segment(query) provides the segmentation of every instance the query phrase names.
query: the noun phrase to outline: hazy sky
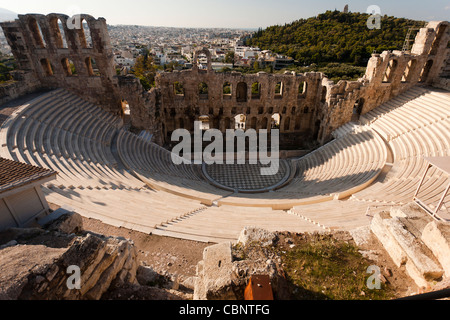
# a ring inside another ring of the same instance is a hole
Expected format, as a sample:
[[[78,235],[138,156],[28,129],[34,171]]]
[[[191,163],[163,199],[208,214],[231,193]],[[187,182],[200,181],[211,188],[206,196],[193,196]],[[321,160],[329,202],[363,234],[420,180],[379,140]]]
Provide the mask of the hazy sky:
[[[366,12],[369,5],[376,5],[380,7],[383,14],[428,21],[435,20],[450,20],[450,0],[412,0],[408,1],[390,0],[351,1],[327,0],[223,0],[78,0],[15,0],[0,0],[0,8],[4,8],[20,14],[31,13],[38,13],[47,14],[52,12],[70,14],[81,13],[92,14],[95,18],[104,17],[109,24],[128,24],[158,26],[189,27],[216,27],[249,28],[266,27],[271,25],[288,23],[298,19],[311,17],[328,10],[342,10],[347,3],[351,12]]]

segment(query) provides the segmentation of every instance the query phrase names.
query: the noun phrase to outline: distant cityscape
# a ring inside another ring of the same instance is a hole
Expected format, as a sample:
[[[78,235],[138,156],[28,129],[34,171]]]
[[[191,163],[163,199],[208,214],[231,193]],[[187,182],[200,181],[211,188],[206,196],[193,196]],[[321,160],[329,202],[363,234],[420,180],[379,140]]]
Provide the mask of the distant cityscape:
[[[253,67],[255,62],[262,68],[272,65],[274,69],[282,69],[288,64],[293,63],[293,59],[275,54],[269,51],[264,51],[259,48],[245,46],[245,40],[252,35],[252,31],[240,29],[178,28],[134,26],[108,26],[117,66],[125,69],[132,68],[137,57],[146,49],[153,58],[155,64],[163,66],[172,63],[179,69],[188,69],[192,67],[192,62],[194,49],[198,47],[207,47],[211,53],[213,69],[220,70],[224,68],[243,67]],[[226,55],[231,52],[235,52],[233,61],[227,61]]]
[[[154,64],[162,66],[170,64],[176,69],[190,69],[192,65],[193,53],[196,47],[207,47],[211,53],[213,69],[220,70],[225,68],[242,67],[252,68],[257,61],[259,68],[271,67],[277,71],[295,62],[292,58],[279,55],[270,51],[254,47],[245,46],[245,40],[252,35],[253,30],[212,28],[177,28],[122,25],[108,25],[116,66],[123,74],[131,71],[138,56],[147,52],[152,56]],[[11,50],[1,30],[0,31],[0,50],[3,55],[11,55]],[[234,56],[230,52],[234,52]]]

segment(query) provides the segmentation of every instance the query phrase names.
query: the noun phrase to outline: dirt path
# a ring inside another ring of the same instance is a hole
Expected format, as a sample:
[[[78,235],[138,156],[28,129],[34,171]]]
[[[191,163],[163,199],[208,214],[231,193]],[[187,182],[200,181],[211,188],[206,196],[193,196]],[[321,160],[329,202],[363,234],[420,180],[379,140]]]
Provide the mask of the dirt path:
[[[138,251],[138,259],[145,265],[150,266],[156,271],[161,274],[169,273],[170,274],[177,274],[182,280],[196,275],[196,265],[202,258],[204,248],[212,244],[205,243],[146,234],[122,228],[115,227],[104,224],[97,220],[85,218],[83,216],[83,226],[84,230],[109,236],[119,236],[133,241]]]

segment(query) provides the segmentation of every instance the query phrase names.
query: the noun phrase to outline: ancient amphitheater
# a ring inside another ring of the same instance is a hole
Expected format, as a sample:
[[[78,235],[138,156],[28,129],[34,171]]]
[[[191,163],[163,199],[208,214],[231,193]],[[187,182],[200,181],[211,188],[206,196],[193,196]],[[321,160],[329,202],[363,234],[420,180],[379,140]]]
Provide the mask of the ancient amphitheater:
[[[415,196],[431,211],[438,209],[437,219],[450,219],[450,195],[444,193],[450,182],[449,173],[434,166],[429,171],[417,195],[417,188],[431,159],[449,160],[450,154],[450,28],[448,22],[431,22],[419,32],[410,52],[395,51],[372,55],[364,77],[356,81],[339,81],[336,85],[321,73],[297,73],[244,75],[236,72],[217,73],[212,70],[208,49],[197,50],[194,61],[204,54],[209,60],[204,70],[195,63],[192,70],[158,74],[154,89],[145,91],[135,76],[116,76],[106,21],[83,15],[90,28],[92,43],[88,43],[82,29],[67,29],[67,15],[21,15],[18,20],[1,24],[19,66],[15,82],[0,88],[0,104],[11,109],[12,113],[3,123],[0,130],[0,157],[53,170],[58,173],[56,180],[45,183],[42,188],[48,202],[72,208],[83,216],[98,219],[107,224],[158,235],[208,242],[235,241],[243,227],[251,225],[274,231],[306,232],[338,229],[349,230],[368,225],[375,213],[409,203]],[[316,141],[321,147],[300,157],[283,157],[278,174],[269,178],[258,176],[258,166],[213,166],[189,164],[174,165],[168,148],[171,133],[179,127],[193,131],[194,121],[208,115],[210,127],[223,131],[234,127],[234,117],[240,114],[246,115],[246,128],[269,129],[273,114],[280,115],[281,145],[304,147],[302,141]],[[199,83],[207,84],[208,94],[198,92]],[[78,74],[72,74],[68,61],[74,62]],[[231,94],[224,94],[223,85],[232,86]],[[64,28],[63,33],[57,26],[61,21]],[[173,90],[176,82],[183,90]],[[129,104],[129,114],[125,111],[124,104]],[[278,93],[274,88],[281,83],[281,89]],[[258,94],[251,91],[256,83]]]

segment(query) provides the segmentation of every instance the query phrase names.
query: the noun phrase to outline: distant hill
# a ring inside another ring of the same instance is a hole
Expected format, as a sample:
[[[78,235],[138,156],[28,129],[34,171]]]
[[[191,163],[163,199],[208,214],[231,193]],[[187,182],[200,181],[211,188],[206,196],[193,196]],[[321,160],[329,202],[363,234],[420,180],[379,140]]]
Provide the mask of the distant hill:
[[[9,21],[17,19],[18,17],[17,13],[11,11],[3,8],[0,8],[0,22]]]
[[[374,50],[380,53],[385,50],[401,50],[410,26],[423,26],[425,22],[387,16],[382,17],[380,30],[375,29],[371,30],[367,27],[368,14],[354,13],[345,13],[338,11],[328,11],[315,17],[298,20],[283,26],[271,26],[264,30],[259,29],[245,44],[252,46],[256,46],[264,50],[269,50],[292,57],[302,65],[307,65],[314,63],[334,62],[349,63],[362,66],[366,64]]]

